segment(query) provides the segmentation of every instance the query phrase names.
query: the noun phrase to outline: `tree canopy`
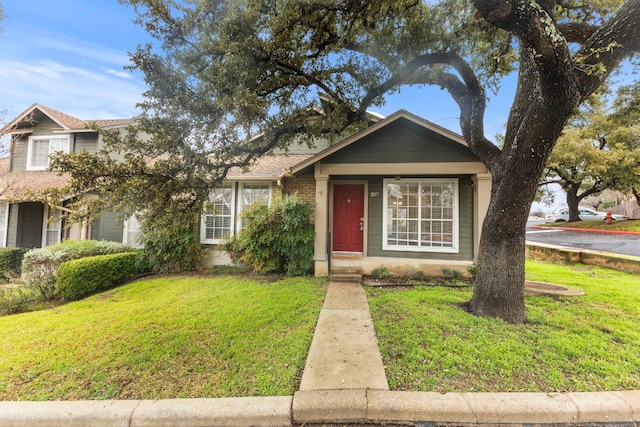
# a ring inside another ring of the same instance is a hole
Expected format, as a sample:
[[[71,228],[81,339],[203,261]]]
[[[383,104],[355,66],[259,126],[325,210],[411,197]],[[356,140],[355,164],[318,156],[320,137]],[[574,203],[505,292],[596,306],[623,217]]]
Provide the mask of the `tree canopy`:
[[[596,195],[607,189],[619,189],[631,194],[633,187],[638,185],[640,166],[640,151],[634,147],[633,141],[638,139],[638,123],[633,121],[633,114],[624,112],[623,104],[627,110],[630,104],[628,99],[629,86],[625,86],[619,89],[617,98],[612,102],[607,92],[598,96],[580,111],[564,130],[548,160],[543,177],[542,185],[558,183],[566,193],[566,202],[569,209],[569,221],[579,221],[578,207],[583,199]]]
[[[154,170],[136,159],[128,168],[142,173],[119,171],[117,179],[83,170],[75,176],[86,183],[96,177],[112,190],[132,179],[149,191],[157,172],[165,190],[184,195],[188,186],[208,187],[234,165],[245,165],[274,147],[286,147],[293,139],[331,137],[364,123],[366,110],[384,103],[385,97],[406,85],[436,85],[447,91],[460,107],[460,126],[466,142],[492,173],[491,201],[483,227],[474,295],[467,308],[475,314],[499,317],[514,323],[524,322],[524,233],[526,220],[544,165],[560,133],[576,108],[587,99],[622,61],[636,54],[640,45],[640,0],[604,0],[585,2],[574,0],[443,0],[436,3],[417,0],[317,0],[219,0],[204,2],[192,0],[119,0],[135,8],[139,23],[160,42],[158,46],[143,45],[132,55],[133,67],[143,71],[148,85],[139,128],[151,137],[142,140],[133,138],[114,146],[137,154],[127,159],[153,158],[156,168],[170,158],[172,168]],[[503,77],[517,71],[517,88],[501,148],[487,137],[484,130],[486,91],[497,88]],[[67,171],[81,168],[77,163],[57,164]],[[318,98],[330,99],[329,108],[319,108]],[[174,189],[168,182],[180,182]]]

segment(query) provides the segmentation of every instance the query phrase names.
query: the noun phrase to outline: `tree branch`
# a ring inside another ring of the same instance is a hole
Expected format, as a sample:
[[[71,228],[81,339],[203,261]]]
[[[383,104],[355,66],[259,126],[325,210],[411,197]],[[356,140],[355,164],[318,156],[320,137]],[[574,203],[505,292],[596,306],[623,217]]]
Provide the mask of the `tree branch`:
[[[619,65],[621,61],[633,54],[640,52],[640,4],[640,0],[627,0],[616,12],[613,17],[609,19],[587,40],[574,57],[582,63],[574,65],[580,70],[577,74],[578,87],[583,100],[593,93],[613,70]],[[592,66],[596,69],[600,69],[599,64],[604,67],[604,71],[600,73],[591,73],[584,71],[585,67]]]
[[[391,89],[404,83],[420,69],[434,64],[445,64],[454,68],[463,80],[453,74],[443,73],[429,77],[425,74],[421,83],[436,84],[448,91],[459,105],[461,112],[460,121],[463,134],[473,152],[490,168],[495,162],[500,153],[500,149],[484,136],[484,114],[486,103],[484,91],[473,71],[467,62],[454,52],[436,52],[418,56],[406,64],[405,67],[378,86],[370,89],[365,96],[357,109],[362,113],[377,98]]]
[[[561,23],[556,25],[558,29],[569,43],[577,43],[582,44],[594,34],[599,27],[597,26],[584,23]]]

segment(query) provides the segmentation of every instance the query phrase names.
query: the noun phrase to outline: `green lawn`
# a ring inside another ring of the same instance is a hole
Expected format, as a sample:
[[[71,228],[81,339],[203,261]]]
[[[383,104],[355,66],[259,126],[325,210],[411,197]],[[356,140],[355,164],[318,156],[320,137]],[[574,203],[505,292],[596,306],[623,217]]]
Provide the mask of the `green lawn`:
[[[326,289],[320,281],[308,278],[293,278],[270,282],[233,277],[161,277],[137,282],[76,302],[43,311],[0,317],[0,400],[158,399],[171,398],[276,395],[290,395],[296,390]]]
[[[545,223],[540,225],[554,227],[577,228],[600,230],[612,230],[627,231],[640,232],[640,220],[626,220],[624,221],[614,221],[610,224],[608,224],[604,221],[581,221],[568,223],[568,222]]]
[[[532,392],[589,391],[640,389],[640,276],[593,267],[559,265],[527,260],[527,279],[550,282],[581,288],[587,293],[581,297],[526,297],[528,323],[520,326],[509,325],[499,320],[472,316],[459,308],[459,304],[469,300],[473,290],[435,287],[395,288],[366,288],[390,386],[393,390],[486,392],[493,391],[528,391]]]

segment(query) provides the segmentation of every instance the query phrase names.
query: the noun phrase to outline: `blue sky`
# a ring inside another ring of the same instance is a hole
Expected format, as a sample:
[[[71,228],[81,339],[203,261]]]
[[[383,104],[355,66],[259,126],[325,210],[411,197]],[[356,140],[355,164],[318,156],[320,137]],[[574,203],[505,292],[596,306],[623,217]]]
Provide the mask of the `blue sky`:
[[[138,44],[151,41],[145,31],[133,23],[134,14],[132,8],[119,4],[117,0],[4,0],[5,15],[4,30],[0,35],[0,110],[7,110],[7,121],[14,117],[33,103],[39,103],[82,119],[128,118],[136,114],[135,104],[141,100],[145,87],[141,74],[123,69],[129,62],[128,52],[132,52]],[[390,98],[385,106],[375,111],[387,116],[401,108],[459,133],[458,108],[449,95],[435,87],[423,88],[406,88]],[[513,87],[505,86],[498,97],[490,101],[485,123],[487,136],[493,140],[495,134],[502,131],[513,96]]]

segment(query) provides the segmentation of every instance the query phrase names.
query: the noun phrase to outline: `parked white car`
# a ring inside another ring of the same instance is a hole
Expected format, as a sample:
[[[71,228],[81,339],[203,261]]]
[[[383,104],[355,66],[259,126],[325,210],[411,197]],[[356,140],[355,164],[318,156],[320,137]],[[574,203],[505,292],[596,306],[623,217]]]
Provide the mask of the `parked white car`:
[[[594,209],[583,207],[578,208],[580,220],[605,220],[607,213],[594,210]],[[569,208],[562,208],[557,210],[550,214],[546,215],[546,220],[549,222],[564,222],[568,221],[569,217]],[[617,214],[612,214],[612,220],[627,220],[626,216]]]

